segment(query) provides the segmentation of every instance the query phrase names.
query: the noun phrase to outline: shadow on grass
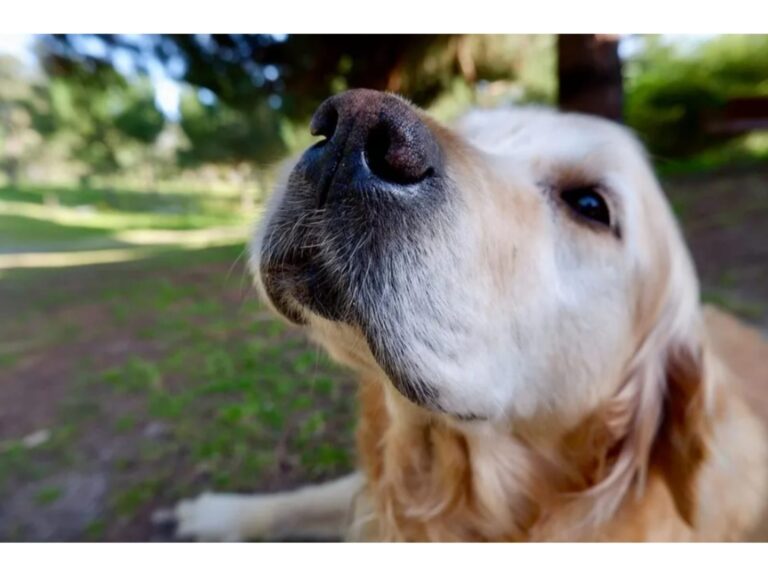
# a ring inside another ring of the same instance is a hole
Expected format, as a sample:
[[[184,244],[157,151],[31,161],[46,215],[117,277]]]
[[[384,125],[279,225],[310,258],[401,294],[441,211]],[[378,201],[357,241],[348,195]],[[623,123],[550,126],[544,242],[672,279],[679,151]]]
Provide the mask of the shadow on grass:
[[[0,254],[45,252],[49,250],[52,245],[60,246],[63,251],[81,250],[96,245],[104,248],[124,246],[129,245],[110,237],[110,230],[99,228],[79,225],[70,225],[18,215],[0,213]]]
[[[239,201],[237,196],[203,192],[188,193],[170,192],[145,192],[99,188],[52,186],[25,186],[16,187],[6,186],[0,188],[0,199],[9,201],[40,205],[56,205],[66,207],[91,206],[97,209],[124,212],[144,212],[173,214],[192,213],[228,213],[237,210]]]
[[[238,228],[225,229],[192,231],[188,233],[168,234],[154,234],[150,231],[139,231],[106,237],[103,241],[79,242],[65,247],[59,251],[27,251],[16,253],[0,254],[0,277],[9,269],[64,268],[118,263],[145,259],[154,256],[186,251],[191,251],[220,246],[244,245],[245,230]],[[118,238],[133,239],[133,243],[120,242]],[[124,247],[111,249],[111,245]],[[93,250],[85,249],[92,244]]]

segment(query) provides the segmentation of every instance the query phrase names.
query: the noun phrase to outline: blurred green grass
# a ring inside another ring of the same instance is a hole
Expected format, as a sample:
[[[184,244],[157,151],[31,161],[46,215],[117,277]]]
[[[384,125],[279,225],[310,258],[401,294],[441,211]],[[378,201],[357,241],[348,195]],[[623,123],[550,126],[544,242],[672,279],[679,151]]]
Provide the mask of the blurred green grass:
[[[90,226],[74,225],[63,225],[52,221],[11,214],[0,214],[0,251],[16,251],[33,247],[48,247],[52,245],[73,242],[81,242],[88,239],[108,237],[109,229]]]
[[[238,208],[239,196],[230,192],[215,192],[208,190],[183,192],[179,191],[146,191],[130,189],[98,188],[87,188],[75,186],[53,186],[26,185],[0,187],[0,198],[4,201],[40,205],[51,205],[69,207],[91,206],[98,211],[130,213],[142,212],[160,214],[165,213],[176,214],[180,213],[233,215]]]
[[[191,231],[217,227],[241,225],[254,215],[241,212],[238,197],[224,194],[208,194],[150,193],[127,190],[111,190],[29,186],[0,188],[0,252],[39,251],[46,249],[77,249],[89,245],[105,248],[130,244],[116,236],[127,231]]]

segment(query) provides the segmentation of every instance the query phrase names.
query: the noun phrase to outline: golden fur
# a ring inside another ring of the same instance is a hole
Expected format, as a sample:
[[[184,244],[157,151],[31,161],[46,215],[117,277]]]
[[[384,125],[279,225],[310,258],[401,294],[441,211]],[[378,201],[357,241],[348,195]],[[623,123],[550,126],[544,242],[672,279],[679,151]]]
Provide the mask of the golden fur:
[[[761,366],[768,348],[762,336],[715,310],[708,310],[704,322],[688,275],[693,276],[679,235],[660,194],[647,190],[642,198],[651,215],[648,249],[661,263],[640,281],[634,321],[637,342],[616,391],[569,427],[555,434],[535,422],[459,424],[444,416],[416,408],[394,393],[384,380],[369,378],[362,383],[358,450],[376,517],[374,537],[388,540],[479,541],[562,540],[735,540],[745,538],[758,520],[768,497],[765,429],[745,403],[742,394],[768,409],[768,372]],[[433,126],[433,131],[465,161],[468,155],[461,143]],[[581,179],[582,167],[560,168],[558,179]],[[734,363],[733,349],[744,351],[748,339],[752,355]],[[497,256],[491,255],[485,265],[500,267]]]
[[[421,115],[439,142],[465,209],[455,226],[459,255],[451,266],[428,262],[437,287],[451,284],[440,275],[450,268],[466,291],[444,310],[447,315],[464,306],[456,317],[477,340],[450,340],[451,335],[408,315],[402,338],[416,327],[441,342],[442,349],[472,348],[475,352],[431,364],[436,383],[453,407],[470,404],[488,417],[472,422],[414,405],[398,393],[372,355],[359,329],[310,314],[306,330],[337,360],[360,374],[360,412],[357,442],[361,473],[335,485],[274,496],[242,497],[209,494],[176,509],[181,534],[207,538],[271,538],[285,526],[348,525],[347,538],[406,541],[658,541],[767,539],[768,523],[760,524],[768,493],[768,454],[763,421],[768,420],[768,345],[760,334],[720,311],[700,307],[695,273],[678,227],[640,146],[621,128],[596,119],[536,111],[471,115],[452,131]],[[574,224],[543,199],[540,188],[607,181],[613,205],[623,218],[618,240]],[[264,220],[269,223],[287,191],[282,183]],[[509,317],[522,337],[502,341]],[[264,236],[264,225],[252,251],[257,262]],[[429,246],[433,260],[446,257],[439,247]],[[338,502],[333,511],[320,500]],[[599,293],[600,307],[589,306]],[[421,356],[413,366],[429,365]]]
[[[723,343],[708,352],[714,355],[730,346],[743,351],[746,345],[754,350],[739,367],[740,372],[760,379],[751,387],[720,367],[724,380],[716,387],[709,411],[704,406],[695,374],[688,372],[693,366],[677,366],[666,403],[664,420],[648,462],[647,478],[624,498],[611,519],[596,522],[595,509],[607,495],[598,488],[616,467],[617,433],[610,430],[609,415],[591,418],[563,437],[561,444],[549,453],[538,452],[512,432],[461,431],[441,419],[402,404],[395,420],[387,407],[386,388],[377,382],[362,382],[360,393],[361,412],[358,433],[358,450],[378,519],[357,537],[391,540],[422,541],[666,541],[768,539],[768,523],[754,531],[766,495],[764,469],[768,460],[760,426],[739,396],[744,387],[768,414],[768,379],[762,358],[768,350],[760,335],[716,309],[709,309],[707,327],[721,330]],[[726,462],[715,462],[721,450],[729,452]],[[746,473],[743,477],[732,469],[733,464]],[[731,332],[722,335],[725,322]]]

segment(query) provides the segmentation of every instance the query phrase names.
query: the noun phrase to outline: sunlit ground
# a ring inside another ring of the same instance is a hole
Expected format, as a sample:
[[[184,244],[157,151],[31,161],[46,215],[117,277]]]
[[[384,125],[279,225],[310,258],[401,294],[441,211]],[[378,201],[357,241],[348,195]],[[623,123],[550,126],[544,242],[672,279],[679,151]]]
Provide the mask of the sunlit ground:
[[[18,268],[52,268],[123,262],[149,257],[170,249],[197,249],[243,243],[252,223],[259,215],[258,208],[244,213],[234,210],[232,199],[171,195],[159,202],[156,196],[141,193],[55,189],[31,189],[5,188],[0,191],[0,271]]]
[[[25,252],[0,254],[0,276],[3,270],[23,268],[56,268],[125,262],[147,258],[169,250],[192,250],[245,243],[249,228],[246,224],[226,227],[190,231],[170,230],[134,230],[114,232],[102,242],[105,249],[95,250],[72,249],[71,243],[68,251]],[[106,248],[112,241],[129,246],[125,248],[115,249]],[[87,244],[82,242],[78,246],[82,249]],[[90,245],[99,244],[91,241]]]

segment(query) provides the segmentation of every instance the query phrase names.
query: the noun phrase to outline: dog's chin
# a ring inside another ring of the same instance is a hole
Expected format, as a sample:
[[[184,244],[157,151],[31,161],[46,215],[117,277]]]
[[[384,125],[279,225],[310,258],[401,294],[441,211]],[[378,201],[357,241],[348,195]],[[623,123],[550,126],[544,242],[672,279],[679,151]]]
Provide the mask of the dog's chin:
[[[267,297],[275,309],[289,321],[301,325],[307,325],[309,316],[313,314],[334,322],[345,322],[345,307],[341,293],[325,267],[310,254],[303,254],[299,257],[295,255],[278,259],[264,259],[260,267],[261,280]]]
[[[333,324],[351,327],[360,332],[366,341],[370,357],[386,376],[396,391],[413,404],[425,410],[465,422],[487,420],[486,416],[475,410],[456,410],[441,403],[440,385],[429,382],[429,374],[416,374],[404,369],[403,360],[408,356],[407,343],[398,337],[397,330],[381,330],[381,326],[387,325],[385,309],[352,299],[351,290],[343,289],[350,283],[334,275],[318,253],[306,250],[301,253],[284,254],[279,257],[269,252],[262,256],[259,270],[264,291],[274,309],[288,321],[301,326],[308,326],[317,318]]]

